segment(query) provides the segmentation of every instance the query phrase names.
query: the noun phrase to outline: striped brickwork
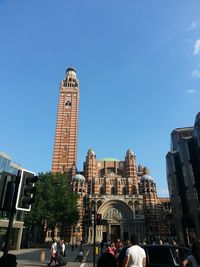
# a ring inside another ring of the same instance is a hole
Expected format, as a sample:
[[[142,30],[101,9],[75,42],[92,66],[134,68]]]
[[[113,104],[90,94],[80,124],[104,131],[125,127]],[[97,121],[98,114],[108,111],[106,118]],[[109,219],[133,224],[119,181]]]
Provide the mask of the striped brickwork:
[[[135,155],[130,151],[128,150],[126,155],[125,162],[125,169],[126,177],[127,177],[131,178],[132,182],[132,188],[129,188],[129,192],[131,192],[133,194],[137,194],[138,192],[138,180],[137,171]]]
[[[58,107],[58,111],[55,136],[53,156],[52,167],[52,172],[54,173],[58,172],[61,173],[69,171],[75,166],[76,166],[77,156],[78,132],[78,114],[79,94],[78,79],[77,81],[75,69],[68,69],[65,78],[60,85],[60,93]]]
[[[146,225],[146,233],[150,236],[147,236],[147,239],[151,240],[151,238],[156,236],[160,235],[159,229],[160,221],[160,215],[158,204],[159,204],[157,196],[156,185],[152,180],[146,180],[142,181],[143,200],[144,206],[143,204],[144,210],[145,219]]]
[[[86,161],[84,165],[84,174],[88,181],[92,180],[93,178],[97,176],[97,164],[95,152],[90,149],[88,152],[86,157]]]
[[[76,176],[77,149],[78,141],[78,119],[79,97],[79,83],[76,75],[76,71],[72,68],[68,68],[65,77],[60,84],[60,91],[53,156],[52,169],[53,173],[59,172],[60,173],[71,171],[71,184],[73,192],[79,193],[78,207],[79,211],[79,219],[77,223],[71,226],[65,226],[63,230],[63,235],[66,241],[70,241],[73,244],[82,240],[92,242],[93,238],[93,229],[91,225],[92,219],[92,203],[96,205],[96,210],[104,216],[108,224],[101,227],[97,227],[97,240],[101,241],[103,237],[103,232],[107,234],[107,238],[111,238],[111,228],[116,225],[120,225],[120,234],[121,238],[130,238],[130,233],[138,233],[141,238],[151,239],[151,237],[157,237],[161,235],[167,236],[167,232],[166,223],[162,224],[165,213],[167,218],[166,203],[168,203],[168,199],[164,200],[157,199],[156,185],[148,173],[148,169],[139,165],[137,168],[135,154],[130,150],[128,150],[123,161],[112,158],[105,158],[97,161],[95,152],[91,149],[88,152],[84,164],[83,177],[79,179],[82,176]],[[90,217],[86,214],[90,213]]]

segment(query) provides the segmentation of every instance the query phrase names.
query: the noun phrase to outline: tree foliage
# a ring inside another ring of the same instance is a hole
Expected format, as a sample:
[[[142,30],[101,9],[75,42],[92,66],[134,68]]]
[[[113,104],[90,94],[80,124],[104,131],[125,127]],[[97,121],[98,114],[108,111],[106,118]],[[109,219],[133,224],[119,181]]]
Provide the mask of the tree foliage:
[[[51,229],[53,234],[56,226],[60,226],[62,228],[63,225],[70,225],[74,223],[78,220],[77,198],[78,198],[77,194],[72,192],[69,183],[69,176],[66,174],[53,174],[50,172],[46,173],[40,173],[38,177],[39,177],[36,187],[35,202],[32,207],[31,211],[27,215],[25,221],[25,225],[29,227],[36,225],[40,227],[41,240],[39,241],[44,241],[46,234],[46,229]]]

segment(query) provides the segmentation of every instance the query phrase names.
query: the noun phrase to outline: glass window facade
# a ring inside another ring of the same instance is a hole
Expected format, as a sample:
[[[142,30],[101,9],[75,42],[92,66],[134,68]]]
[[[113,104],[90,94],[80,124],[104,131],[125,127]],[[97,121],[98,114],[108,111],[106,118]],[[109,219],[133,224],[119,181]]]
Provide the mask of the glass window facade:
[[[0,153],[0,173],[4,171],[9,173],[14,174],[16,175],[18,171],[18,170],[22,168],[20,165],[16,164],[13,162],[12,162],[10,157],[5,154],[1,152]]]
[[[7,171],[9,170],[10,163],[10,159],[7,158],[0,154],[0,172]]]

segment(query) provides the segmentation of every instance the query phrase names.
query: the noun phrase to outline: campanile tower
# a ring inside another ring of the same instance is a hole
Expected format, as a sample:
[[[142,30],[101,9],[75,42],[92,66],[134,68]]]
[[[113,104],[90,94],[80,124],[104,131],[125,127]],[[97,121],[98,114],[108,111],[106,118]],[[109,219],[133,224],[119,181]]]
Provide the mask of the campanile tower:
[[[77,155],[78,133],[78,118],[79,96],[79,83],[76,74],[76,70],[70,66],[66,71],[66,75],[60,84],[60,93],[58,107],[58,111],[55,136],[52,167],[52,172],[55,173],[57,172],[60,173],[71,171],[76,167]]]

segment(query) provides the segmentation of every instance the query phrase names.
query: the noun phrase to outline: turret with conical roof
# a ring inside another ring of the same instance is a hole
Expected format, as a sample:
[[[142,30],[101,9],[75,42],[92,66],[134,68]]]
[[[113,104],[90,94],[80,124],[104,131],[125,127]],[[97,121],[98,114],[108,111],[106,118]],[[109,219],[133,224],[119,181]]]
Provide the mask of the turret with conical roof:
[[[89,149],[87,153],[86,160],[84,164],[84,172],[85,176],[88,181],[91,180],[95,177],[96,177],[97,173],[97,166],[96,155],[93,149]]]

